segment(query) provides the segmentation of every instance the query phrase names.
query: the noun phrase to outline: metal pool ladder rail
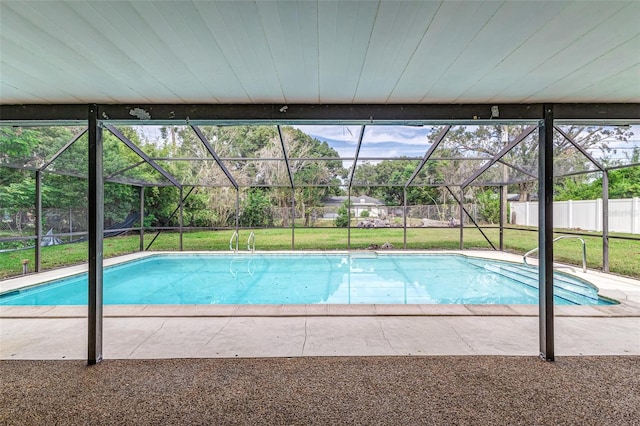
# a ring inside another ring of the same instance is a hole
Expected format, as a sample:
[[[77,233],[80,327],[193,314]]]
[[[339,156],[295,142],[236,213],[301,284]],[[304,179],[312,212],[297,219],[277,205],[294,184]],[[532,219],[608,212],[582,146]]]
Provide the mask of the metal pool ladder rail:
[[[237,231],[234,231],[234,232],[229,242],[229,250],[235,252],[239,251],[238,250],[238,242],[239,236]],[[235,246],[234,248],[233,243],[235,240]]]
[[[587,272],[586,251],[586,244],[583,238],[572,236],[560,236],[552,240],[555,242],[561,239],[576,239],[581,241],[582,245],[582,269],[585,274]],[[539,247],[537,247],[524,254],[523,261],[525,265],[530,266],[527,261],[527,257],[532,254],[539,250]]]
[[[248,240],[247,241],[247,250],[252,252],[253,254],[255,251],[255,233],[252,231],[249,236]]]

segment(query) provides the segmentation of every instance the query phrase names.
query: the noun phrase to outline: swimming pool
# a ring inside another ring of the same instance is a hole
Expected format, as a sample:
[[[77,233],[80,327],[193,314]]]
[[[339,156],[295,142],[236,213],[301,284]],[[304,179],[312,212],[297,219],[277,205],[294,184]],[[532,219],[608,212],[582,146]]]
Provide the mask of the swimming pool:
[[[457,255],[401,254],[381,254],[365,252],[348,254],[257,254],[249,255],[191,254],[160,254],[106,268],[104,272],[104,304],[413,304],[536,304],[538,299],[537,269],[511,263]],[[0,295],[0,305],[87,305],[87,273]],[[569,275],[555,272],[554,303],[560,305],[585,305],[612,304],[597,296],[597,289],[589,283]]]

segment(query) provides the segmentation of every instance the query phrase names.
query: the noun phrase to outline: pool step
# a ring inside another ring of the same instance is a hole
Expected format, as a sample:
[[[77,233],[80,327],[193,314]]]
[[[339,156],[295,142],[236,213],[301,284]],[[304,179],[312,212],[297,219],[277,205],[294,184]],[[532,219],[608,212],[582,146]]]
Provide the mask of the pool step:
[[[588,293],[594,289],[594,288],[577,280],[562,274],[554,273],[554,286],[571,292],[580,294],[589,297]],[[538,269],[529,267],[522,265],[505,265],[503,268],[531,278],[538,282]]]
[[[597,301],[598,297],[593,288],[587,286],[587,285],[575,282],[558,274],[554,274],[554,296],[558,297],[576,304],[584,304],[588,301]],[[478,262],[472,262],[475,266],[506,277],[532,288],[538,290],[538,273],[536,269],[530,268],[525,266],[506,264],[490,264]]]
[[[499,268],[505,270],[515,272],[520,275],[534,279],[537,283],[538,279],[538,269],[533,267],[528,267],[524,265],[513,264],[504,262],[500,262],[495,264],[488,264],[481,262],[469,261],[475,266],[486,269],[487,266],[495,268]],[[571,291],[577,291],[586,287],[586,285],[572,280],[569,276],[556,273],[554,275],[554,283],[558,284],[562,283],[564,288],[566,288]]]

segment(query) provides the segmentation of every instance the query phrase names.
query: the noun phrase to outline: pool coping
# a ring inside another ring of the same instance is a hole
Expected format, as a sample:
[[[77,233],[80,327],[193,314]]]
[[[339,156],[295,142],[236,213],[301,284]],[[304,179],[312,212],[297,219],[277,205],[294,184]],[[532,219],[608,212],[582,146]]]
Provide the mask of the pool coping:
[[[133,317],[279,317],[320,316],[538,316],[539,305],[507,305],[383,304],[363,304],[353,305],[335,304],[281,305],[103,305],[104,318]],[[618,301],[618,305],[572,306],[554,306],[554,317],[640,317],[640,281],[593,270],[584,273],[574,265],[554,264],[559,271],[585,280],[597,287],[601,296]],[[87,317],[87,306],[0,306],[0,318],[78,318]],[[86,272],[87,263],[0,281],[0,293],[11,291]],[[522,256],[503,252],[466,250],[462,251],[411,251],[386,250],[382,251],[365,251],[369,254],[453,254],[522,264]],[[153,251],[129,254],[103,260],[105,267],[160,254],[198,254],[229,255],[227,252],[190,251],[172,252],[157,252]],[[364,251],[256,251],[257,254],[333,254],[340,255],[364,253]]]

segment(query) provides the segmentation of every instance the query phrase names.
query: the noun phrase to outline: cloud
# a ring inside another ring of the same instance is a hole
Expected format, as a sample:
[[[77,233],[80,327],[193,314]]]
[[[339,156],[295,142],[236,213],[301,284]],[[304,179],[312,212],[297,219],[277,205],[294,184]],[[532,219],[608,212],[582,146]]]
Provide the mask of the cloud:
[[[327,140],[345,142],[352,142],[353,144],[357,144],[361,126],[322,125],[304,125],[300,126],[292,126],[307,134],[320,140]]]
[[[429,146],[427,138],[432,129],[428,127],[400,126],[381,125],[366,126],[363,142],[367,144],[386,143],[390,142],[409,145]],[[307,134],[320,140],[356,144],[361,131],[361,126],[347,125],[328,125],[324,126],[318,125],[310,125],[306,126],[294,126]]]

